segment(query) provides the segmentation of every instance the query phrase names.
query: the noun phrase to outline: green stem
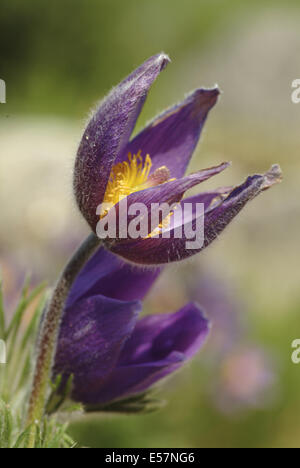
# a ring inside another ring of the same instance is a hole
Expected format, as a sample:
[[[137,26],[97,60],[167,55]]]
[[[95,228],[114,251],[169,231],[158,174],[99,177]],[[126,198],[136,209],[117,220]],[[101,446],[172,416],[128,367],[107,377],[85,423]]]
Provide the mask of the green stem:
[[[37,348],[37,354],[32,387],[29,403],[26,426],[31,428],[27,446],[29,448],[34,448],[36,436],[36,425],[43,418],[48,386],[51,378],[51,371],[64,307],[70,291],[76,277],[84,265],[99,246],[101,241],[96,235],[91,234],[83,243],[75,253],[70,260],[63,271],[57,283],[49,303],[47,307],[43,321]]]

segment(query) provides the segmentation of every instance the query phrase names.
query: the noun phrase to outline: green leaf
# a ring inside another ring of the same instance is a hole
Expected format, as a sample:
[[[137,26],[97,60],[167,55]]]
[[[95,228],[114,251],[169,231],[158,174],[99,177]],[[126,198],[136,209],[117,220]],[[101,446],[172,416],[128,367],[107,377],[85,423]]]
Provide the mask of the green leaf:
[[[13,317],[6,333],[6,340],[8,340],[8,356],[7,360],[10,361],[11,357],[15,350],[15,346],[22,319],[26,311],[28,306],[36,299],[45,288],[45,284],[41,284],[34,289],[27,298],[28,290],[27,279],[25,285],[23,289],[21,299],[18,306],[16,311]]]
[[[8,357],[7,364],[1,367],[0,386],[0,448],[25,448],[29,446],[33,433],[35,437],[35,448],[73,448],[76,444],[67,433],[67,424],[61,424],[52,416],[44,416],[41,422],[24,428],[24,418],[27,406],[27,395],[32,376],[31,370],[39,323],[47,298],[46,294],[40,295],[45,288],[44,284],[38,286],[30,293],[29,280],[27,277],[16,310],[7,329],[5,324],[2,289],[2,283],[0,278],[0,332],[7,345]],[[65,404],[70,394],[72,385],[72,378],[69,379],[63,393],[58,397],[58,388],[61,384],[61,377],[51,386],[56,398],[52,399],[53,411]],[[29,312],[30,319],[28,324]],[[26,320],[23,320],[26,315]]]
[[[153,412],[158,410],[164,407],[166,403],[164,400],[160,400],[151,396],[151,391],[131,396],[131,397],[119,400],[114,401],[107,404],[101,405],[88,405],[84,407],[85,412],[89,413],[94,412],[111,412],[132,414],[143,413],[143,414]]]
[[[61,408],[65,402],[70,400],[71,392],[72,394],[73,379],[73,375],[70,376],[67,381],[63,388],[61,388],[62,376],[58,375],[56,378],[55,382],[51,384],[52,388],[51,394],[46,405],[46,414],[52,414],[56,412],[61,409]]]
[[[48,295],[44,294],[39,302],[37,307],[34,312],[31,320],[23,336],[21,343],[21,349],[23,349],[27,346],[28,342],[33,335],[36,331],[39,319],[41,318],[42,312],[46,304],[47,300],[47,296]]]
[[[22,448],[26,447],[27,442],[29,438],[31,432],[32,426],[29,426],[26,430],[22,431],[20,435],[18,436],[17,440],[13,446],[10,448]]]
[[[1,400],[0,401],[0,448],[9,448],[12,434],[13,424],[12,416],[10,410],[9,406],[5,404],[6,403]]]
[[[28,325],[23,334],[20,345],[18,347],[18,353],[15,354],[22,354],[16,358],[19,360],[19,369],[17,375],[15,379],[14,391],[15,391],[25,385],[25,383],[31,370],[32,362],[32,353],[36,336],[38,325],[40,319],[47,300],[47,296],[48,295],[44,294],[38,304]]]
[[[5,312],[4,308],[3,291],[3,284],[1,276],[0,277],[0,339],[4,339],[5,337]]]
[[[20,300],[15,313],[5,334],[5,338],[8,339],[13,335],[14,336],[17,334],[23,315],[27,308],[46,287],[45,283],[40,284],[33,290],[29,296],[28,295],[29,285],[29,281],[28,276],[25,280],[24,286],[22,291]]]

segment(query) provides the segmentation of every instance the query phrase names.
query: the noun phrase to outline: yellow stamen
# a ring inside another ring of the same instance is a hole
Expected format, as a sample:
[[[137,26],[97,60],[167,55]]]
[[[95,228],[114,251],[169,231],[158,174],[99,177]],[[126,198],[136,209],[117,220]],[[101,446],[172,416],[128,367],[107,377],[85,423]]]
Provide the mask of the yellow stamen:
[[[171,218],[174,214],[174,212],[170,212],[158,226],[152,232],[148,234],[147,238],[152,238],[158,236],[162,233],[162,231],[168,228],[170,224],[171,220]]]
[[[103,204],[109,204],[110,206],[114,206],[126,197],[135,192],[143,190],[150,187],[159,185],[168,181],[170,177],[169,169],[164,166],[158,169],[149,177],[152,165],[152,161],[148,153],[143,161],[140,150],[136,155],[128,154],[128,160],[117,164],[113,167],[110,176],[106,189]],[[104,207],[100,215],[102,219],[109,211]]]

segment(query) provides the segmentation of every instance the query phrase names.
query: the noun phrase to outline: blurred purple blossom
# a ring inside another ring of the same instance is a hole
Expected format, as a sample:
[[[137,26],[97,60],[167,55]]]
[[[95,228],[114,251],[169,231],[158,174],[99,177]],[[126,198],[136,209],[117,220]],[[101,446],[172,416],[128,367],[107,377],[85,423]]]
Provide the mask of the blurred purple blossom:
[[[258,346],[252,345],[250,346],[238,346],[232,353],[228,354],[221,364],[214,392],[214,396],[216,404],[221,411],[225,413],[234,413],[252,409],[266,408],[272,405],[277,392],[277,370],[274,359],[270,353]]]
[[[215,273],[212,268],[196,265],[195,269],[191,267],[187,273],[187,279],[186,284],[187,294],[192,300],[197,302],[202,307],[213,326],[213,330],[209,342],[209,352],[206,353],[209,360],[215,359],[219,360],[224,358],[225,355],[237,346],[247,333],[246,314],[246,306],[238,295],[233,282],[219,273]]]

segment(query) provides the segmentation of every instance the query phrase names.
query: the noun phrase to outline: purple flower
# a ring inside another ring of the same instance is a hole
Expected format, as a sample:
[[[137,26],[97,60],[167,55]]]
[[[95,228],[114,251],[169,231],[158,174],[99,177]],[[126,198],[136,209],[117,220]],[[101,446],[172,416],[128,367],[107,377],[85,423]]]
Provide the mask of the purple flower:
[[[97,407],[142,393],[178,369],[200,349],[209,331],[209,324],[196,304],[189,304],[175,313],[154,315],[138,319],[142,306],[141,302],[159,274],[160,270],[142,270],[123,263],[115,256],[101,248],[88,263],[77,278],[69,297],[61,326],[54,366],[54,376],[61,375],[65,383],[69,376],[73,375],[72,399],[87,406]]]
[[[185,232],[195,231],[197,224],[197,212],[195,208],[197,203],[205,203],[204,228],[204,243],[199,248],[187,249],[185,235],[177,239],[175,233],[178,228],[173,216],[163,219],[168,223],[159,223],[154,236],[149,224],[148,235],[135,239],[128,237],[122,240],[118,235],[106,241],[105,246],[120,257],[137,264],[157,265],[184,259],[198,252],[210,244],[251,199],[280,180],[281,172],[279,166],[273,166],[267,174],[251,176],[241,185],[233,189],[219,189],[182,200],[186,191],[222,171],[229,165],[227,163],[186,176],[185,172],[198,141],[209,111],[216,104],[219,94],[219,89],[197,89],[178,104],[165,111],[151,122],[144,130],[131,140],[129,140],[152,83],[169,62],[168,57],[162,53],[149,59],[111,91],[98,107],[88,124],[80,144],[75,165],[74,186],[77,203],[82,213],[94,232],[101,217],[108,216],[109,211],[98,212],[99,206],[104,203],[111,203],[116,209],[118,226],[122,208],[121,201],[126,199],[128,212],[131,206],[137,202],[145,204],[150,217],[150,206],[155,203],[181,204],[190,202],[194,208],[190,219],[181,222]],[[170,233],[168,238],[162,235],[166,230]],[[129,221],[127,216],[126,226]]]

